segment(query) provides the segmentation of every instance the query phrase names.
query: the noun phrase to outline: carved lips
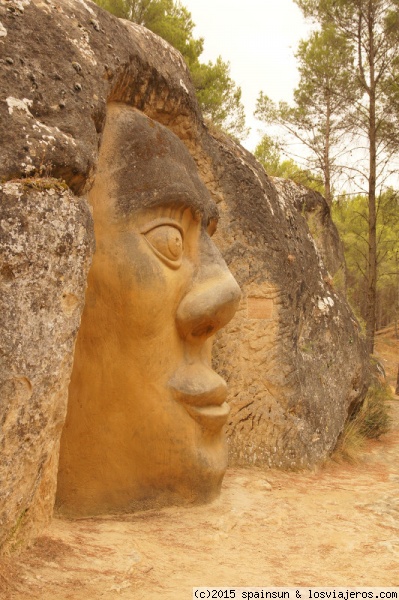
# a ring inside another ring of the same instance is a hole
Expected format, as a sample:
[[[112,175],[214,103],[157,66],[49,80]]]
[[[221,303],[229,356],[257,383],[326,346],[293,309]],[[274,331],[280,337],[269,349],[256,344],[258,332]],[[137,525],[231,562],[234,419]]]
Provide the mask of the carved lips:
[[[220,430],[226,421],[231,407],[226,403],[227,387],[225,381],[207,365],[200,363],[190,365],[185,365],[179,368],[170,381],[169,385],[176,400],[182,404],[192,418],[196,421],[205,429],[211,432],[215,433]]]

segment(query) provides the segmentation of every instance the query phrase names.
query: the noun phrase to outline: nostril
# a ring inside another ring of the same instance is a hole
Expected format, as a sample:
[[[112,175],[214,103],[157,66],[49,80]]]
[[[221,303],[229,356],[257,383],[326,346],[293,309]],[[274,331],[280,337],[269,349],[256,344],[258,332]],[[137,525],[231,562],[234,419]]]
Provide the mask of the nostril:
[[[200,337],[204,336],[209,337],[215,331],[216,327],[212,324],[213,325],[202,325],[194,329],[190,334],[194,337]]]

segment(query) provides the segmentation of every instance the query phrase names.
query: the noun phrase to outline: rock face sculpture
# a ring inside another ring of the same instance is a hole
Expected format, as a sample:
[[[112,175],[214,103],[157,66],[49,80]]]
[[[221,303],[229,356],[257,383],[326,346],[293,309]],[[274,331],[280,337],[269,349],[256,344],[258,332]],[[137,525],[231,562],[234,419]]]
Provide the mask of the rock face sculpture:
[[[29,541],[51,517],[58,479],[58,509],[72,515],[210,498],[218,491],[227,460],[221,427],[227,415],[223,378],[229,383],[231,413],[226,422],[231,463],[297,467],[315,464],[331,452],[351,410],[365,396],[367,363],[357,324],[333,275],[343,271],[338,242],[327,248],[337,235],[321,198],[310,198],[307,191],[271,180],[248,152],[222,135],[210,134],[201,119],[188,71],[179,53],[145,28],[114,18],[87,0],[64,0],[55,4],[37,0],[0,0],[0,194],[0,284],[1,288],[0,339],[1,436],[0,441],[0,545],[3,550]],[[235,318],[227,324],[238,303],[238,288],[210,239],[216,219],[215,202],[222,219],[213,239],[244,294]],[[225,324],[217,334],[212,372],[210,368],[210,336]],[[94,245],[92,210],[97,248],[88,278]],[[88,293],[78,335],[86,281]],[[71,376],[68,416],[64,427]]]
[[[195,163],[180,140],[167,129],[131,107],[115,103],[108,107],[95,181],[88,197],[94,209],[95,234],[97,247],[89,277],[85,308],[79,333],[70,388],[68,414],[62,437],[57,499],[61,511],[68,514],[91,514],[187,501],[206,501],[218,494],[227,463],[227,450],[223,428],[229,412],[226,383],[211,368],[211,336],[231,319],[239,303],[240,290],[210,238],[217,225],[217,209],[196,172]]]

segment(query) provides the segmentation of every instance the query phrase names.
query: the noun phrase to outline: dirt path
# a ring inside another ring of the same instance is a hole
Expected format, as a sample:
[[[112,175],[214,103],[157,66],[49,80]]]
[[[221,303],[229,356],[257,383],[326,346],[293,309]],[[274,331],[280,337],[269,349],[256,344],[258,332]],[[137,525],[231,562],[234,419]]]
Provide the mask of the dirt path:
[[[193,586],[399,586],[399,397],[393,404],[394,428],[382,441],[370,443],[356,466],[331,464],[315,472],[287,473],[231,469],[227,474],[220,499],[210,505],[186,509],[176,508],[140,513],[119,518],[101,518],[72,521],[55,520],[45,535],[38,539],[33,548],[7,564],[0,571],[0,598],[16,600],[89,600],[122,598],[140,600],[190,600]]]

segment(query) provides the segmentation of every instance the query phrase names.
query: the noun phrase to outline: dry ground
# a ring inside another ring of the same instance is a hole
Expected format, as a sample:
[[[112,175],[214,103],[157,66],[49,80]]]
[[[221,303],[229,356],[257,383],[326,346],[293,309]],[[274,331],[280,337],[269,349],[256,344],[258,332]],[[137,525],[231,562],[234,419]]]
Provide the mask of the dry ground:
[[[284,473],[276,471],[263,472],[257,469],[230,469],[226,477],[221,497],[211,505],[183,509],[173,508],[118,517],[88,519],[76,521],[54,520],[52,525],[30,550],[0,565],[0,597],[5,600],[88,600],[124,598],[130,600],[190,600],[193,586],[399,586],[399,397],[392,404],[394,423],[392,431],[379,441],[370,442],[356,465],[330,463],[314,472]],[[388,333],[378,337],[377,350],[387,370],[390,383],[394,384],[399,356],[397,340]]]

